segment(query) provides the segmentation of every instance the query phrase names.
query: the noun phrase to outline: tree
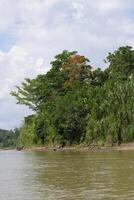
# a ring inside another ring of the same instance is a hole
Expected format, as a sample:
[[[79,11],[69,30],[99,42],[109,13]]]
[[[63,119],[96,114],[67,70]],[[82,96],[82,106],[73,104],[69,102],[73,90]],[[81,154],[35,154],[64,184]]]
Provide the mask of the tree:
[[[110,63],[109,64],[109,70],[108,70],[111,75],[115,76],[115,74],[121,75],[125,75],[123,76],[126,77],[133,75],[131,74],[134,74],[134,49],[133,51],[132,47],[128,46],[123,46],[125,47],[119,47],[118,50],[114,51],[114,53],[109,53],[106,59],[106,62]]]
[[[134,89],[133,91],[134,85],[134,51],[131,47],[127,46],[125,47],[121,47],[114,52],[109,54],[106,60],[109,64],[108,68],[101,70],[100,68],[93,70],[89,63],[89,60],[84,56],[80,55],[76,52],[63,51],[62,53],[57,55],[51,63],[51,69],[45,74],[39,75],[33,79],[26,79],[17,89],[17,90],[11,94],[16,97],[17,103],[26,105],[33,109],[35,114],[31,116],[26,117],[23,125],[20,130],[19,142],[17,143],[21,146],[31,146],[34,144],[40,144],[44,145],[50,143],[54,145],[59,144],[77,144],[84,142],[88,144],[93,143],[101,144],[108,143],[112,145],[116,143],[120,144],[124,142],[134,141]]]
[[[83,76],[88,75],[89,71],[85,72],[88,67],[86,64],[87,59],[83,56],[76,55],[75,51],[72,52],[64,51],[56,56],[55,55],[55,60],[51,62],[52,67],[49,72],[46,73],[48,74],[39,75],[34,79],[25,79],[25,82],[22,82],[21,85],[16,87],[17,91],[10,92],[12,96],[16,97],[18,105],[19,104],[23,104],[28,106],[32,109],[35,110],[39,110],[42,104],[42,103],[53,100],[56,96],[62,95],[66,92],[66,88],[65,87],[66,83],[74,79],[75,80],[78,75],[79,77],[79,82],[83,73]],[[76,74],[74,73],[77,72]]]

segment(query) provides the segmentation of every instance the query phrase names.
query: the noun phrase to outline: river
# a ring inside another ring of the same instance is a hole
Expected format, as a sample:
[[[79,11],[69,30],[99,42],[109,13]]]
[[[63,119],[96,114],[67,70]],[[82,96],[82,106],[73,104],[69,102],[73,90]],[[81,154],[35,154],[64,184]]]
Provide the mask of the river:
[[[134,151],[121,151],[99,152],[28,152],[6,151],[0,151],[0,200],[115,200],[113,199],[122,200],[134,200]]]

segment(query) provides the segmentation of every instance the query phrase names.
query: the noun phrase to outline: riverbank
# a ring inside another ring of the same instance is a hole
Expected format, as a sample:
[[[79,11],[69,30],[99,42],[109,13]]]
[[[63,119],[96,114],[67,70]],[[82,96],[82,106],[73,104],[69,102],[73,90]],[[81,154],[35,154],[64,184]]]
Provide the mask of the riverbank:
[[[122,144],[119,146],[114,147],[115,150],[134,150],[134,143],[125,143],[127,144]]]
[[[28,148],[23,150],[30,151],[45,151],[43,152],[52,151],[88,151],[86,152],[90,151],[94,152],[95,151],[106,151],[117,150],[121,151],[126,150],[134,150],[134,143],[127,143],[125,144],[121,144],[119,147],[118,145],[112,146],[100,146],[96,145],[84,146],[79,145],[71,146],[59,147],[61,146],[54,147],[50,146],[36,147]]]
[[[5,151],[16,150],[16,148],[14,147],[9,148],[11,147],[7,148],[0,148],[0,151]]]

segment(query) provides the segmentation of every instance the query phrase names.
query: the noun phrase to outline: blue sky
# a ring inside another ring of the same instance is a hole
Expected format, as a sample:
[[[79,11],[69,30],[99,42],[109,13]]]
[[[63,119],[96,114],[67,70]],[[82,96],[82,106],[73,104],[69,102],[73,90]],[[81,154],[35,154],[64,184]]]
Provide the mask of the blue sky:
[[[134,0],[54,0],[0,0],[0,103],[1,107],[0,118],[0,128],[10,129],[20,125],[23,121],[23,117],[27,115],[30,111],[24,106],[19,106],[15,104],[15,99],[9,95],[10,91],[14,89],[14,86],[19,84],[23,81],[25,77],[34,77],[40,73],[44,73],[50,69],[49,63],[53,57],[55,55],[65,49],[72,50],[76,50],[80,53],[86,55],[91,61],[91,65],[95,67],[104,67],[103,59],[107,56],[107,52],[115,50],[117,47],[128,44],[129,45],[134,46]]]

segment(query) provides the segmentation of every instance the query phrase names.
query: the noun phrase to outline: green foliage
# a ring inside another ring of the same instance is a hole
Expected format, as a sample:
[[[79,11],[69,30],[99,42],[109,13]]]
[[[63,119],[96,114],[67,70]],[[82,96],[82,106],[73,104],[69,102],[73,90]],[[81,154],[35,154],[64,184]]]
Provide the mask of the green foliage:
[[[99,68],[94,71],[89,64],[89,60],[83,56],[77,54],[77,52],[72,52],[64,51],[55,57],[54,61],[51,62],[52,68],[45,74],[39,75],[34,79],[26,79],[17,89],[17,90],[11,94],[16,97],[18,103],[27,105],[35,111],[35,115],[26,117],[24,124],[21,128],[21,133],[17,144],[22,147],[26,147],[40,144],[44,145],[45,144],[78,144],[82,142],[87,144],[94,143],[101,145],[108,143],[112,145],[115,143],[121,144],[123,142],[129,142],[134,140],[134,59],[134,50],[128,46],[125,47],[121,47],[113,53],[109,53],[107,60],[109,67],[103,71]]]
[[[35,129],[37,137],[39,138],[42,144],[47,143],[51,143],[55,144],[58,139],[58,136],[56,131],[55,128],[52,123],[52,119],[50,118],[50,114],[48,114],[45,110],[44,112],[40,112],[36,117],[35,122]],[[47,110],[47,107],[46,108]]]
[[[121,47],[113,53],[109,53],[107,57],[106,62],[110,63],[109,64],[109,69],[110,75],[114,74],[113,76],[115,76],[115,73],[119,76],[120,74],[124,77],[128,77],[130,75],[134,73],[134,50],[129,46],[124,46],[126,47]]]
[[[115,82],[115,80],[111,80],[106,81],[103,87],[99,89],[98,93],[94,98],[94,99],[91,111],[87,118],[87,134],[86,136],[88,141],[92,141],[100,139],[107,141],[107,139],[111,138],[111,143],[112,145],[115,141],[119,144],[122,142],[128,142],[133,140],[134,138],[134,132],[131,130],[134,130],[134,89],[133,91],[134,85],[134,79],[127,78],[129,79],[122,81],[120,79]]]
[[[68,92],[67,94],[62,97],[57,98],[55,102],[55,108],[52,118],[53,116],[53,120],[54,126],[55,126],[57,131],[61,137],[63,141],[66,141],[71,144],[74,143],[79,143],[80,141],[85,128],[85,122],[84,120],[87,113],[87,108],[85,102],[84,102],[86,98],[86,94],[82,93],[84,92],[83,87],[81,90],[77,90]]]
[[[16,129],[8,131],[9,130],[6,130],[0,129],[0,148],[14,148],[16,146],[17,140],[18,137],[20,133],[19,129],[16,128]]]
[[[35,131],[35,125],[34,121],[35,121],[34,117],[35,119],[34,115],[31,115],[27,117],[26,116],[24,124],[21,128],[20,130],[20,134],[18,138],[17,145],[17,147],[22,148],[26,147],[30,147],[36,144],[37,144],[37,137]]]

